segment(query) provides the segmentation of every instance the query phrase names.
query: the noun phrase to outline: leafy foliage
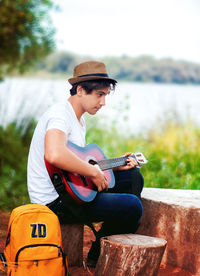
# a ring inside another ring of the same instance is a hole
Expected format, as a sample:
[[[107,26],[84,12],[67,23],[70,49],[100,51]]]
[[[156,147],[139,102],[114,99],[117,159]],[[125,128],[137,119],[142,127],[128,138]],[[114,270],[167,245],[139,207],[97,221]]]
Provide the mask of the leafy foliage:
[[[108,158],[117,157],[122,155],[126,152],[143,152],[146,157],[150,162],[141,169],[145,182],[145,187],[184,189],[200,189],[200,174],[199,170],[200,158],[200,129],[195,126],[189,121],[183,125],[177,123],[173,123],[171,120],[163,122],[158,130],[152,130],[143,136],[139,135],[135,136],[129,136],[120,134],[117,130],[114,125],[109,129],[105,129],[105,124],[97,119],[93,118],[91,120],[87,118],[87,124],[88,128],[87,135],[87,143],[94,142],[100,146]],[[5,129],[0,127],[0,196],[0,209],[11,209],[19,205],[30,202],[27,191],[27,183],[26,170],[29,147],[33,132],[36,124],[33,120],[25,131],[20,128],[16,127],[16,123],[9,124]]]
[[[51,0],[41,0],[37,1],[31,0],[1,0],[0,5],[0,76],[14,69],[19,72],[23,72],[34,63],[51,52],[54,47],[53,37],[54,31],[48,19],[48,12],[52,5]]]
[[[33,132],[35,124],[32,120],[25,132],[22,132],[21,129],[16,127],[16,123],[10,123],[4,130],[0,125],[0,145],[1,143],[0,152],[0,208],[7,209],[11,209],[21,204],[28,203],[29,201],[26,182],[27,174],[26,170],[27,166],[27,160],[30,143]]]
[[[102,148],[108,158],[120,156],[126,152],[142,152],[149,161],[149,163],[142,168],[141,171],[145,179],[145,186],[148,187],[162,188],[183,189],[200,189],[200,174],[199,170],[200,158],[200,129],[194,126],[192,122],[188,120],[186,124],[182,125],[171,121],[164,121],[158,130],[152,130],[144,136],[139,136],[141,135],[127,137],[120,134],[114,127],[111,129],[105,130],[105,128],[97,122],[90,123],[87,138],[87,142],[95,142]]]
[[[149,133],[148,146],[146,145],[148,152],[150,162],[148,166],[143,170],[146,177],[146,185],[152,187],[156,187],[180,189],[200,189],[200,175],[199,171],[200,157],[200,152],[199,148],[200,144],[200,129],[194,127],[194,126],[190,121],[185,125],[178,125],[171,122],[167,122],[163,129],[158,132],[153,132]]]

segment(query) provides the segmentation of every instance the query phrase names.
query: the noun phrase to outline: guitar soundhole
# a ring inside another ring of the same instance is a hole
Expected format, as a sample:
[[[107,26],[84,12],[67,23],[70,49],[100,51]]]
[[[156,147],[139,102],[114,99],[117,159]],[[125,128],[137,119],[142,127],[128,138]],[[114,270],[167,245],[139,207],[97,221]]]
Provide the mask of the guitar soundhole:
[[[98,163],[94,160],[91,159],[87,162],[92,165],[94,165]]]

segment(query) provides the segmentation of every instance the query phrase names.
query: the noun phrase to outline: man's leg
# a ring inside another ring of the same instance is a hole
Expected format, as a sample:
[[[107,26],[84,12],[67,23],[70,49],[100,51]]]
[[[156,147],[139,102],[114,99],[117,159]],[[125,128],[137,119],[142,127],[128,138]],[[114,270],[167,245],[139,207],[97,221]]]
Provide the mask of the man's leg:
[[[116,185],[111,189],[109,189],[109,192],[124,193],[134,194],[135,195],[140,198],[141,193],[144,185],[144,180],[142,175],[141,174],[139,169],[138,168],[134,168],[134,169],[122,171],[115,171],[114,173]]]
[[[91,213],[89,210],[89,216],[87,216],[87,210],[93,209],[95,205],[95,208],[101,211],[101,207],[102,203],[101,202],[96,206],[96,202],[95,200],[91,203],[80,205],[75,202],[67,192],[65,195],[60,196],[53,202],[46,205],[53,211],[57,214],[59,218],[61,223],[85,222],[92,221],[102,221],[102,214],[98,212],[96,213],[95,209],[91,212],[93,213],[92,217],[95,217],[95,220],[91,219]],[[126,171],[118,171],[114,172],[115,180],[116,184],[113,188],[108,190],[108,193],[112,193],[121,194],[123,193],[136,195],[140,199],[140,194],[143,188],[144,183],[142,175],[140,173],[139,169],[133,169]],[[101,218],[97,220],[97,214]],[[96,196],[98,197],[101,193]],[[108,200],[111,201],[111,199]]]
[[[93,221],[104,221],[102,228],[99,232],[103,234],[100,236],[106,235],[122,233],[134,233],[137,229],[139,225],[142,214],[142,205],[140,199],[136,196],[131,194],[123,193],[122,194],[118,193],[105,193],[103,192],[98,194],[94,201],[87,206],[83,206],[87,213],[87,216]]]
[[[96,240],[93,244],[88,255],[88,260],[90,264],[94,267],[99,255],[100,245],[100,238],[107,235],[127,233],[135,233],[138,228],[139,227],[142,215],[142,205],[140,199],[140,194],[142,190],[144,183],[143,178],[138,169],[132,169],[134,170],[116,172],[115,175],[116,184],[114,188],[110,189],[107,193],[103,192],[98,194],[94,201],[85,206],[88,215],[92,221],[104,221],[101,229],[97,234]],[[136,195],[132,194],[135,193]]]
[[[139,198],[144,184],[143,178],[138,169],[133,169],[128,171],[117,171],[114,173],[116,182],[115,187],[106,192],[98,193],[96,198],[90,203],[82,205],[76,204],[72,198],[67,194],[60,198],[60,197],[52,203],[47,205],[49,208],[57,214],[61,223],[68,223],[85,222],[83,223],[104,221],[102,227],[98,233],[97,238],[90,251],[89,255],[96,260],[98,259],[100,246],[99,243],[100,238],[107,235],[123,233],[134,233],[139,226],[142,215],[142,205]]]
[[[108,234],[111,233],[115,234],[120,233],[132,233],[136,232],[136,231],[139,226],[142,214],[142,206],[140,200],[136,199],[139,198],[140,199],[141,194],[144,184],[144,180],[138,168],[135,168],[131,170],[121,171],[114,171],[116,185],[111,189],[107,193],[116,194],[113,199],[109,196],[102,201],[107,200],[111,203],[111,208],[109,205],[107,214],[110,219],[105,219],[101,230],[99,234],[104,232]],[[107,206],[105,202],[102,203],[100,202],[97,207],[103,205],[105,206],[105,213]],[[122,222],[121,224],[118,220],[119,216]],[[134,196],[132,195],[137,195],[137,198]],[[112,210],[109,212],[109,208]],[[114,202],[116,198],[116,203]],[[114,219],[114,215],[116,216]],[[115,225],[117,222],[117,226]]]

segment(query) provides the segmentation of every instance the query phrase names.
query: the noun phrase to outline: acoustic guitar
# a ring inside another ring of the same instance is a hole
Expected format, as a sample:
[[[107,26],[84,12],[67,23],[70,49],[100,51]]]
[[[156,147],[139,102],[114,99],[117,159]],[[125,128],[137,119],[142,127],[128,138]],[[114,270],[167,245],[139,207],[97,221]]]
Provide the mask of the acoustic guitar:
[[[45,159],[45,164],[50,177],[57,191],[58,177],[62,181],[62,185],[64,186],[66,190],[76,202],[80,203],[84,203],[92,201],[96,196],[98,192],[96,187],[93,183],[90,178],[75,173],[71,173],[55,167],[52,165]],[[117,158],[107,159],[100,147],[93,143],[91,143],[84,147],[81,147],[69,141],[67,147],[81,159],[93,165],[97,164],[104,173],[108,181],[108,187],[111,188],[115,186],[115,180],[114,175],[112,169],[119,166],[125,165],[128,157],[123,156]],[[131,155],[137,162],[139,167],[140,167],[148,162],[142,153],[137,152]]]

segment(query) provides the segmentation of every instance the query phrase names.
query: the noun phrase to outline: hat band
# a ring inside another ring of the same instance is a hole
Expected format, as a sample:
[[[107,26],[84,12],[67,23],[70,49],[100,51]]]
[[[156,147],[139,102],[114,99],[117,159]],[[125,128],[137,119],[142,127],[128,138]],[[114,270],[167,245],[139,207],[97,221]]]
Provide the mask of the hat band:
[[[95,76],[100,77],[109,77],[108,74],[101,73],[98,73],[94,74],[87,74],[79,76],[77,77],[83,77],[94,76],[97,77]]]

